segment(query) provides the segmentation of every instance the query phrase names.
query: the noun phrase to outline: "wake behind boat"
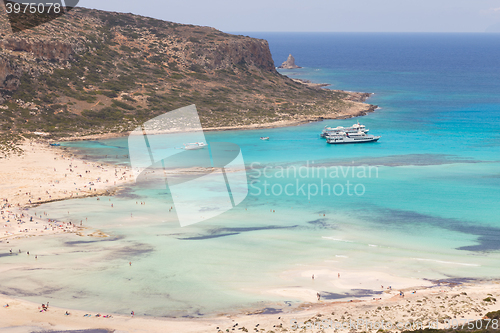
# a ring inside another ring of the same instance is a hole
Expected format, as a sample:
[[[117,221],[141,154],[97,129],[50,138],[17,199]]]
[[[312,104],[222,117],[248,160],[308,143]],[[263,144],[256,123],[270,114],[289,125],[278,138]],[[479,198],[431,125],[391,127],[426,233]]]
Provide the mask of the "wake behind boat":
[[[187,150],[194,150],[201,149],[207,146],[207,144],[203,142],[195,142],[197,143],[192,143],[184,144],[184,149]]]

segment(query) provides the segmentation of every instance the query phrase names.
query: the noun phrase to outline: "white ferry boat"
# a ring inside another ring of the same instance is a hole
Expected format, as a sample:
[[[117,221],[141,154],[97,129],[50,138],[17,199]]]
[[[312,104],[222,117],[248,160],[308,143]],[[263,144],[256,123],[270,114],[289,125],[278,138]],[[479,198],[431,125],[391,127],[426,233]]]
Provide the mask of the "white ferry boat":
[[[327,136],[326,139],[328,144],[340,144],[355,143],[359,143],[376,142],[382,137],[380,136],[369,135],[361,131],[356,133],[347,133],[343,132]]]
[[[354,124],[350,127],[345,127],[339,126],[334,128],[332,127],[325,126],[325,127],[320,135],[321,137],[325,138],[329,135],[332,135],[338,133],[356,133],[361,132],[366,133],[370,132],[368,128],[367,130],[365,125],[362,125],[358,123]]]

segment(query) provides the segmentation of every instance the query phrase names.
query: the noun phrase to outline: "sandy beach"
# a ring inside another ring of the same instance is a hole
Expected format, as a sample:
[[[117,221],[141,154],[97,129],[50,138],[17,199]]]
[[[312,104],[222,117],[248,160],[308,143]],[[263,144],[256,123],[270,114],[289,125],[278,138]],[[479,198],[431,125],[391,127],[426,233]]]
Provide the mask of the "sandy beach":
[[[77,329],[106,329],[117,332],[231,332],[235,331],[252,332],[288,332],[292,331],[311,332],[325,332],[336,330],[342,332],[358,331],[377,332],[383,324],[383,330],[394,332],[422,327],[445,328],[458,323],[462,326],[467,320],[477,326],[476,321],[485,317],[486,313],[498,310],[495,300],[500,296],[500,284],[496,281],[457,284],[452,282],[436,284],[428,288],[423,287],[411,289],[396,290],[385,289],[379,297],[368,299],[349,299],[334,301],[317,301],[304,303],[298,308],[283,311],[270,309],[266,309],[233,315],[221,314],[205,318],[158,318],[117,315],[106,313],[92,313],[59,308],[50,304],[48,311],[42,311],[41,305],[0,295],[0,319],[0,327],[9,328],[9,332],[25,332],[34,329],[66,330]],[[400,296],[401,291],[405,296]]]
[[[198,1],[160,2],[66,1],[30,3],[12,0],[0,2],[0,71],[0,333],[500,333],[500,82],[500,5],[498,1],[361,2],[207,2]]]
[[[47,218],[45,212],[37,212],[36,216],[30,216],[23,209],[27,207],[32,207],[44,203],[73,198],[81,198],[91,196],[111,195],[115,187],[132,181],[132,174],[127,168],[86,161],[77,158],[60,147],[50,147],[48,143],[26,142],[22,144],[23,154],[11,154],[8,158],[0,158],[0,208],[1,224],[0,239],[35,236],[63,232],[77,232],[81,231],[79,227],[62,221],[54,221]]]
[[[266,299],[266,295],[278,295],[302,300],[301,305],[288,307],[277,303],[276,307],[261,309],[250,309],[237,314],[215,314],[202,318],[157,318],[134,315],[127,316],[110,313],[97,313],[58,308],[56,304],[51,304],[47,311],[42,311],[42,305],[6,296],[0,294],[0,328],[6,328],[8,332],[30,332],[34,330],[106,329],[117,332],[288,332],[293,331],[322,332],[335,329],[344,332],[355,330],[376,332],[384,322],[386,331],[401,331],[404,325],[434,325],[444,329],[448,320],[477,320],[483,318],[487,312],[497,310],[496,299],[500,297],[500,283],[496,281],[439,282],[419,279],[402,278],[383,272],[339,272],[317,267],[308,267],[282,272],[282,280],[307,281],[292,287],[274,289],[248,290]],[[91,231],[65,221],[55,221],[47,218],[45,212],[40,211],[30,217],[24,209],[46,202],[90,196],[111,195],[116,188],[132,181],[132,173],[126,168],[81,160],[60,147],[51,147],[45,143],[25,142],[22,147],[25,153],[0,159],[1,177],[0,197],[2,201],[0,242],[6,243],[13,238],[44,236],[59,233],[78,233],[82,236],[93,235]],[[345,290],[371,290],[371,295],[354,294],[335,297],[328,295],[318,295],[319,286],[328,286]]]

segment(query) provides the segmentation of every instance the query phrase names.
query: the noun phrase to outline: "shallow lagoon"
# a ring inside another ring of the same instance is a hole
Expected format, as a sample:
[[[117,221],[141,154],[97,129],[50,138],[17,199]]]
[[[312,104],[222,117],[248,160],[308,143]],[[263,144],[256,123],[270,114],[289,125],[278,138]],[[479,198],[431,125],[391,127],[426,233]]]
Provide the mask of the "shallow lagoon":
[[[500,131],[499,65],[489,54],[500,47],[493,34],[479,38],[468,35],[410,35],[404,38],[390,35],[339,34],[310,36],[300,34],[289,40],[282,36],[260,34],[269,40],[274,58],[291,51],[303,69],[283,72],[288,75],[330,83],[339,88],[377,93],[368,101],[383,108],[359,120],[374,134],[383,136],[378,143],[346,146],[328,145],[318,136],[325,125],[353,125],[353,119],[313,123],[291,128],[206,133],[207,142],[232,142],[240,146],[248,172],[249,195],[239,206],[213,219],[183,228],[179,227],[168,188],[160,189],[134,185],[122,190],[117,197],[79,199],[48,204],[34,209],[48,211],[51,218],[73,221],[109,233],[109,238],[83,238],[65,235],[12,242],[9,246],[27,249],[40,257],[36,262],[22,256],[1,256],[0,292],[65,307],[105,312],[131,313],[164,316],[193,316],[252,308],[281,307],[300,302],[299,297],[282,296],[267,291],[300,286],[332,295],[360,293],[336,287],[320,274],[313,283],[307,272],[367,272],[385,272],[394,277],[438,279],[498,277],[500,225]],[[126,137],[98,142],[79,142],[65,143],[93,159],[128,165]],[[317,51],[301,55],[300,44],[313,43]],[[368,54],[355,53],[362,41],[372,46]],[[358,171],[372,167],[372,176],[364,178]],[[303,171],[298,176],[291,172],[283,177],[283,168]],[[205,199],[194,190],[192,200],[201,202]],[[339,193],[326,195],[327,183]],[[259,140],[260,136],[270,136],[269,142]],[[339,171],[340,177],[331,176],[332,170]],[[348,180],[352,191],[347,194]]]

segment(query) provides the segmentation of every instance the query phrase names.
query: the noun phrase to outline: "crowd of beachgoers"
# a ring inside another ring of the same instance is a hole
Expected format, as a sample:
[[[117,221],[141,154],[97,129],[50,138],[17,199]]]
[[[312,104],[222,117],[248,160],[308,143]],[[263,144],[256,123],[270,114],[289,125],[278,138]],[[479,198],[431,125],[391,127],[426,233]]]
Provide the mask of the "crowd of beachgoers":
[[[216,314],[200,318],[153,318],[131,311],[129,315],[92,313],[85,311],[61,308],[47,303],[40,305],[8,295],[0,295],[0,328],[16,328],[21,331],[27,327],[39,329],[105,329],[126,332],[283,332],[298,331],[323,332],[329,329],[345,332],[353,331],[352,323],[390,323],[395,326],[379,328],[389,331],[401,331],[396,323],[421,323],[425,325],[444,325],[451,320],[477,320],[483,318],[489,311],[498,310],[495,299],[500,297],[500,284],[495,281],[442,282],[438,284],[430,281],[404,281],[384,273],[369,272],[370,279],[375,281],[378,275],[381,281],[393,281],[392,286],[380,286],[375,297],[363,297],[334,300],[325,299],[318,291],[303,288],[266,291],[282,296],[303,299],[304,303],[292,309],[277,308],[272,311],[251,310],[228,314]],[[22,146],[24,154],[13,154],[0,160],[0,249],[3,255],[18,254],[39,260],[40,258],[28,248],[13,248],[9,242],[15,239],[69,233],[84,237],[93,236],[93,231],[87,229],[85,221],[67,221],[52,218],[39,204],[48,202],[83,197],[112,195],[117,187],[133,181],[133,176],[129,168],[86,160],[83,156],[74,155],[63,147],[51,147],[46,143],[27,141]],[[368,276],[365,272],[333,272],[327,273],[314,271],[298,272],[310,280],[324,280],[333,283],[356,284]],[[359,331],[378,331],[374,327],[353,328]]]

